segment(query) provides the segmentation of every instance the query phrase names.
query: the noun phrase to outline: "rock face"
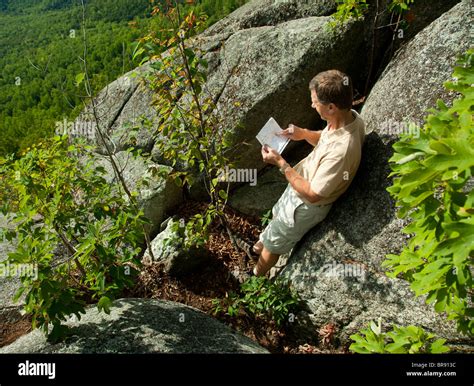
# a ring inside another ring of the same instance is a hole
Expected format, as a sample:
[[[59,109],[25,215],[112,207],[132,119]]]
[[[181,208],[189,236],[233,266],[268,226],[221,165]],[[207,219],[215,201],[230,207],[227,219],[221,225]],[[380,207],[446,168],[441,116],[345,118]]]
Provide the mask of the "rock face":
[[[328,0],[286,1],[257,0],[249,3],[196,38],[191,44],[201,48],[204,56],[209,62],[208,82],[205,87],[218,102],[218,106],[224,117],[223,130],[232,131],[235,135],[234,142],[250,141],[250,146],[242,145],[232,150],[234,154],[239,156],[241,167],[257,165],[259,169],[264,166],[258,151],[259,146],[254,137],[269,116],[273,116],[283,127],[297,116],[301,125],[314,126],[318,119],[311,111],[308,83],[314,74],[325,69],[336,67],[355,75],[365,64],[365,58],[358,51],[365,52],[362,21],[351,23],[340,29],[331,32],[328,27],[329,15],[335,8],[334,3]],[[154,146],[150,131],[139,118],[145,117],[151,120],[159,118],[150,106],[152,95],[138,79],[149,72],[151,66],[147,64],[122,76],[100,92],[96,99],[96,112],[100,125],[114,143],[113,150],[118,153],[132,143],[148,152]],[[95,121],[91,104],[78,118],[77,123]],[[98,153],[104,154],[105,150],[99,138],[94,138]],[[138,132],[129,138],[132,126],[138,126]],[[155,148],[154,159],[161,159]]]
[[[110,315],[99,313],[95,306],[90,306],[79,322],[74,316],[64,323],[70,327],[70,334],[64,342],[54,344],[48,343],[42,331],[36,330],[20,338],[12,344],[0,349],[0,354],[15,353],[268,353],[268,351],[246,337],[235,332],[226,326],[196,309],[177,303],[168,301],[147,299],[121,299],[113,302]]]
[[[385,189],[390,185],[388,160],[392,153],[392,145],[397,133],[388,135],[381,130],[381,123],[391,118],[401,121],[406,117],[420,121],[424,118],[426,108],[433,106],[437,97],[453,97],[442,92],[442,83],[450,78],[455,56],[462,53],[469,43],[468,34],[472,11],[464,1],[427,27],[397,54],[373,89],[361,114],[367,125],[367,134],[361,166],[352,185],[343,197],[334,205],[325,221],[310,231],[294,249],[287,265],[280,274],[284,277],[290,279],[308,305],[305,322],[319,326],[330,322],[338,325],[341,341],[349,342],[349,336],[372,321],[382,317],[384,324],[394,323],[402,325],[415,324],[446,338],[452,342],[461,342],[465,339],[456,332],[453,324],[434,312],[433,307],[424,303],[424,298],[415,298],[406,280],[386,278],[381,264],[386,254],[399,252],[406,241],[406,236],[401,233],[404,223],[395,217],[394,203]]]
[[[157,116],[150,103],[152,94],[141,77],[149,71],[149,65],[145,65],[127,73],[104,88],[94,99],[95,109],[91,103],[84,109],[75,121],[75,126],[88,128],[88,136],[92,139],[91,143],[96,146],[95,151],[101,154],[107,154],[106,147],[95,129],[97,124],[103,133],[105,139],[113,153],[124,150],[132,145],[145,151],[151,151],[154,144],[151,129],[145,124],[145,120],[152,120]]]
[[[376,131],[380,136],[393,138],[399,136],[401,132],[409,130],[406,121],[411,120],[421,126],[426,115],[426,110],[436,105],[436,100],[440,98],[449,103],[455,96],[453,92],[447,92],[442,85],[446,81],[451,80],[452,68],[456,61],[456,57],[466,51],[472,43],[472,21],[474,14],[472,3],[468,1],[463,1],[435,21],[428,27],[416,35],[414,39],[400,49],[384,71],[382,75],[371,91],[362,111],[362,116],[366,122],[369,131]]]
[[[242,26],[247,28],[215,35],[212,34],[213,29],[197,39],[197,43],[209,50],[205,56],[209,63],[209,73],[207,87],[211,94],[220,96],[217,104],[224,120],[223,126],[234,134],[233,141],[235,145],[230,154],[236,157],[235,162],[238,167],[261,169],[264,165],[261,159],[260,146],[255,136],[271,115],[284,128],[291,122],[304,127],[314,127],[318,121],[317,115],[312,111],[308,86],[310,80],[317,72],[336,67],[350,74],[356,74],[366,59],[356,53],[364,50],[362,22],[351,23],[336,31],[330,31],[328,24],[330,18],[326,16],[311,16],[283,22],[277,16],[276,20],[269,20],[262,26],[254,27],[251,22],[249,28],[244,20],[232,27]],[[215,26],[214,30],[219,31],[219,26]]]
[[[182,202],[182,198],[181,189],[173,181],[167,180],[157,176],[154,176],[150,168],[164,168],[171,171],[170,167],[155,164],[142,157],[134,157],[125,150],[116,154],[116,158],[121,169],[125,181],[130,190],[134,190],[138,192],[138,203],[143,210],[145,215],[152,223],[150,234],[156,235],[160,225],[167,216],[167,213],[177,206]],[[106,178],[110,181],[116,181],[111,162],[108,157],[97,156],[97,162],[106,169]],[[143,180],[147,181],[147,185],[142,183]]]
[[[13,301],[13,297],[19,288],[21,284],[19,278],[11,277],[6,277],[2,274],[0,274],[0,311],[5,308],[15,306],[15,304]],[[14,251],[16,247],[15,241],[10,242],[6,241],[2,241],[0,236],[0,273],[7,272],[7,267],[5,262],[8,254],[9,253]],[[0,228],[8,228],[10,227],[7,220],[3,214],[0,214]]]
[[[278,24],[292,20],[300,19],[313,16],[330,16],[336,9],[336,4],[331,0],[321,0],[317,1],[311,0],[255,0],[246,3],[235,11],[206,30],[202,35],[209,36],[221,33],[234,33],[240,30],[265,26],[274,26]]]
[[[260,170],[264,167],[255,135],[271,115],[284,127],[291,123],[310,128],[317,128],[321,121],[310,107],[309,81],[317,72],[337,67],[351,75],[359,92],[363,92],[368,65],[365,53],[369,51],[371,40],[370,24],[374,14],[368,13],[365,21],[352,22],[332,30],[328,28],[329,16],[335,11],[336,5],[332,0],[255,0],[249,2],[195,38],[190,44],[199,48],[209,63],[207,85],[203,88],[212,95],[216,101],[223,119],[222,130],[232,131],[234,146],[229,154],[239,168],[256,168]],[[118,152],[132,145],[152,153],[154,162],[162,163],[163,159],[150,130],[142,118],[155,122],[160,118],[150,105],[152,94],[140,78],[153,71],[148,63],[115,80],[96,97],[96,114],[103,130],[107,129],[108,138],[114,142],[113,151]],[[408,37],[415,33],[456,0],[437,1],[420,0],[412,7],[411,18],[415,21],[410,25]],[[93,121],[93,110],[90,105],[78,118],[78,122]],[[196,188],[191,193],[194,198],[203,198],[203,189]],[[97,151],[104,154],[105,150],[100,139],[96,138]],[[383,47],[376,46],[374,51],[383,51]],[[375,57],[380,57],[383,52],[375,52]],[[289,152],[296,145],[290,143]],[[138,131],[130,131],[135,126]]]
[[[179,236],[172,229],[173,224],[176,220],[170,219],[167,223],[166,229],[159,233],[151,242],[152,249],[155,260],[163,264],[165,272],[176,276],[182,275],[193,272],[197,268],[209,260],[207,249],[194,247],[188,249],[184,249],[180,242],[173,241],[173,237]],[[144,259],[149,259],[150,257],[147,249],[144,255]],[[166,241],[168,238],[169,242]]]

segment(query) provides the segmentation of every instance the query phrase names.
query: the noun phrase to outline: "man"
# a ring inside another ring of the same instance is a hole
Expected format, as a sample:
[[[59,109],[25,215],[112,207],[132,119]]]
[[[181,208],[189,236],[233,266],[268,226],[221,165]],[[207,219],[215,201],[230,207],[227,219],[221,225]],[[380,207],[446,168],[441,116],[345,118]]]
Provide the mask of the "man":
[[[272,209],[273,217],[271,221],[259,237],[259,241],[254,245],[253,250],[260,257],[252,272],[255,276],[264,276],[276,263],[280,255],[289,252],[305,233],[326,217],[333,203],[349,186],[355,175],[360,163],[362,147],[365,135],[365,124],[356,111],[352,110],[352,86],[350,78],[339,70],[329,70],[318,74],[311,80],[309,87],[311,94],[312,106],[328,124],[323,131],[311,131],[291,124],[280,134],[295,141],[304,140],[314,146],[313,151],[293,168],[273,149],[266,145],[262,147],[262,155],[264,162],[278,166],[289,183],[284,193]]]

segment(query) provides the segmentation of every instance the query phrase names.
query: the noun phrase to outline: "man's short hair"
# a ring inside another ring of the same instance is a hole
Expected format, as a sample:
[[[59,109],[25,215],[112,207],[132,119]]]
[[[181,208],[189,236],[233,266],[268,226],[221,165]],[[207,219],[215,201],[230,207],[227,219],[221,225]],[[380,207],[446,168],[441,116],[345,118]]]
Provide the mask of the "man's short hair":
[[[349,76],[338,70],[328,70],[317,74],[310,82],[309,87],[310,90],[315,90],[320,103],[325,104],[333,103],[340,109],[351,109],[352,107],[353,94],[352,87],[352,82]]]

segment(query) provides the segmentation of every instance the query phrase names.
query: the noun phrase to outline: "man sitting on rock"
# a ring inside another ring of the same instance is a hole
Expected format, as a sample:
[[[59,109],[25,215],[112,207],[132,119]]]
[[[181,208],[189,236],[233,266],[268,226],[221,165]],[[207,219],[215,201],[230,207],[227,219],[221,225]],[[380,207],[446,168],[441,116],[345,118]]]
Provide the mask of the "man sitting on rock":
[[[315,147],[310,154],[293,168],[273,149],[265,145],[261,151],[264,162],[278,166],[289,183],[286,189],[272,210],[273,218],[260,236],[252,250],[260,257],[253,271],[254,275],[263,277],[276,263],[280,255],[289,252],[305,233],[325,218],[334,202],[349,186],[355,175],[360,163],[362,147],[365,135],[365,124],[357,112],[352,109],[352,86],[350,78],[339,70],[329,70],[318,74],[311,80],[309,87],[311,94],[312,106],[328,124],[323,131],[311,131],[291,124],[281,135],[296,141],[305,140]]]

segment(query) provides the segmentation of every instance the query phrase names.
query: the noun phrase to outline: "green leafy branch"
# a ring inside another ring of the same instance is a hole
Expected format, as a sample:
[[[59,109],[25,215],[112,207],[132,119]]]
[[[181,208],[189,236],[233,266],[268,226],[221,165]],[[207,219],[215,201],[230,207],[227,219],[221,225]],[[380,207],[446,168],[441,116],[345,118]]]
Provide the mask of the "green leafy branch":
[[[97,164],[88,147],[81,143],[70,144],[66,135],[35,145],[19,159],[12,155],[0,163],[0,187],[10,186],[11,197],[0,208],[15,228],[1,229],[0,237],[10,241],[15,240],[16,250],[7,255],[9,264],[26,264],[37,269],[37,275],[22,275],[21,286],[15,296],[16,301],[25,293],[25,311],[32,315],[33,328],[41,327],[46,334],[53,325],[49,337],[54,340],[60,338],[66,330],[60,323],[73,313],[80,319],[87,303],[97,301],[99,309],[108,312],[112,300],[126,287],[131,285],[141,263],[138,256],[143,235],[142,227],[148,221],[123,196],[118,188],[104,179],[105,169]]]
[[[228,297],[224,299],[214,299],[213,303],[215,307],[214,313],[225,313],[230,316],[237,316],[241,310],[255,317],[274,320],[277,326],[281,326],[288,318],[290,314],[296,312],[300,302],[300,300],[297,294],[288,283],[280,280],[272,281],[264,277],[253,277],[241,284],[240,295],[231,292]]]
[[[474,50],[469,50],[460,60],[453,74],[455,80],[444,83],[448,90],[456,91],[460,95],[449,108],[443,101],[439,100],[437,109],[432,109],[417,139],[405,134],[394,146],[395,152],[390,161],[392,170],[393,184],[388,190],[395,199],[399,209],[397,215],[401,218],[409,218],[412,222],[402,231],[412,236],[407,246],[399,255],[389,254],[383,265],[390,269],[388,275],[394,277],[400,274],[409,281],[417,296],[427,294],[427,303],[434,303],[435,311],[447,313],[449,319],[456,320],[459,331],[472,335],[474,331],[473,285],[474,213],[474,193],[467,185],[472,179],[474,168],[474,131],[473,127],[474,93],[471,86],[474,82],[474,75],[472,65]]]
[[[382,332],[381,318],[377,325],[374,321],[370,322],[369,327],[356,334],[351,335],[351,339],[355,341],[350,346],[350,350],[354,352],[363,354],[372,353],[387,353],[398,354],[407,353],[411,354],[420,353],[444,353],[449,351],[449,348],[444,345],[446,339],[436,339],[433,334],[425,332],[422,328],[414,326],[400,327],[394,325],[392,330],[386,333]]]
[[[229,182],[224,190],[220,185],[219,173],[227,166],[232,166],[226,155],[231,146],[230,133],[224,130],[221,123],[221,118],[211,95],[205,91],[207,63],[198,47],[192,45],[192,39],[205,25],[206,15],[197,15],[192,11],[182,17],[180,4],[175,2],[173,7],[168,5],[166,12],[171,28],[161,32],[159,36],[149,35],[141,39],[136,58],[146,54],[142,61],[149,60],[152,73],[146,77],[154,95],[154,105],[160,118],[155,130],[156,140],[155,150],[161,154],[164,161],[177,170],[171,175],[176,183],[187,191],[195,184],[203,184],[209,198],[209,205],[204,213],[199,213],[189,219],[185,227],[186,231],[185,246],[201,245],[207,240],[209,227],[216,217],[226,226],[224,208],[228,200]],[[178,223],[174,223],[174,231],[179,232]],[[156,7],[154,13],[162,13],[160,7]]]
[[[369,4],[367,4],[367,0],[334,0],[338,4],[336,11],[332,16],[334,20],[331,25],[334,27],[346,22],[350,19],[358,20],[362,18],[369,8]],[[414,4],[414,0],[391,0],[391,2],[387,4],[387,9],[390,13],[399,15],[400,17],[404,12],[409,11],[410,4]]]
[[[334,20],[331,24],[332,27],[335,27],[347,21],[351,18],[357,20],[361,19],[368,9],[369,7],[366,0],[336,0],[337,6],[337,10],[332,16]]]

